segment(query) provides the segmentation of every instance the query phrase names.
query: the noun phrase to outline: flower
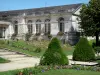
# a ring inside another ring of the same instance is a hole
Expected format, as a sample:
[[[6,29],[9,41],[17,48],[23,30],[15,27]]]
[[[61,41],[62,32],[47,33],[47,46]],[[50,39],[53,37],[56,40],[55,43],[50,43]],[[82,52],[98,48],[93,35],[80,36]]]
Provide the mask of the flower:
[[[45,72],[44,68],[42,71],[43,72]]]

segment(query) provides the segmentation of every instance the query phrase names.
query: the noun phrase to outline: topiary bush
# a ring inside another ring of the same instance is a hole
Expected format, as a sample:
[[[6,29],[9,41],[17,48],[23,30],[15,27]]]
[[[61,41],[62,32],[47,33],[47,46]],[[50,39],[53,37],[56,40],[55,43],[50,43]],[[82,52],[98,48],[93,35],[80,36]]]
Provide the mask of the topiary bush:
[[[59,42],[60,41],[56,38],[53,38],[50,43],[48,47],[48,48],[44,54],[41,58],[40,63],[40,65],[67,65],[68,63],[68,59],[65,54],[64,54]]]
[[[94,51],[90,45],[89,44],[87,39],[85,38],[81,38],[77,44],[73,53],[73,60],[80,61],[91,61],[95,59],[95,55]]]

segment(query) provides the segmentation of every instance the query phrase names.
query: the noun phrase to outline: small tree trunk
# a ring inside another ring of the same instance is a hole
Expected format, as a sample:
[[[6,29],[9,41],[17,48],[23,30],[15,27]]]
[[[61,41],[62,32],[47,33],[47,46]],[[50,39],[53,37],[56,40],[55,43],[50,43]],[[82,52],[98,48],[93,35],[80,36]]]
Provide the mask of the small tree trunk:
[[[100,45],[99,44],[99,34],[100,33],[96,32],[96,46]]]

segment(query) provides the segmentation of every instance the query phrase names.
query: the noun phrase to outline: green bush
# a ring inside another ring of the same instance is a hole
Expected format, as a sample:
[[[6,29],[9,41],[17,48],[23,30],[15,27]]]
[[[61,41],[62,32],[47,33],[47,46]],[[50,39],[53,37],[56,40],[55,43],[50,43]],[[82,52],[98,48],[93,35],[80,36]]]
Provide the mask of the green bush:
[[[97,47],[96,44],[95,40],[92,44],[93,49],[94,48]],[[100,46],[100,39],[98,42],[98,46]]]
[[[100,68],[100,60],[97,61],[99,66]]]
[[[52,35],[50,34],[48,34],[48,38],[51,39],[52,37]]]
[[[98,54],[99,56],[100,51],[100,47],[94,47],[94,49],[97,55]]]
[[[89,44],[87,39],[85,38],[81,38],[77,44],[73,53],[73,60],[80,61],[91,61],[95,59],[95,55],[94,51],[90,45]]]
[[[58,35],[61,36],[65,34],[62,32],[58,32],[57,36]]]
[[[41,52],[41,48],[35,48],[37,49],[33,52],[40,53]]]
[[[65,65],[66,64],[67,65],[68,64],[68,60],[66,56],[62,51],[62,49],[60,45],[59,40],[57,38],[53,38],[50,43],[48,47],[48,48],[44,54],[41,58],[40,63],[40,65]]]
[[[100,60],[100,56],[96,56],[96,60]]]

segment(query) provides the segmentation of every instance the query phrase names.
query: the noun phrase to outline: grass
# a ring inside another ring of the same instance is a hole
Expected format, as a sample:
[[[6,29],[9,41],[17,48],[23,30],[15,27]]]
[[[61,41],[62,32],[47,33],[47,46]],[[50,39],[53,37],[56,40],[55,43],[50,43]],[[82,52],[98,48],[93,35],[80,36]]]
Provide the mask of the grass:
[[[29,43],[33,44],[35,47],[39,47],[43,50],[44,50],[43,54],[45,51],[47,49],[50,42],[51,41],[34,41]],[[72,55],[74,50],[74,47],[71,46],[67,44],[61,44],[63,49],[63,52],[67,55]]]
[[[43,55],[44,51],[43,49],[40,53],[37,53],[33,51],[25,50],[13,47],[8,46],[6,47],[12,51],[15,51],[21,53],[23,53],[30,56],[39,57]],[[34,48],[34,50],[35,50],[35,49]]]
[[[35,45],[28,43],[30,42],[26,42],[24,41],[21,40],[17,41],[10,41],[9,44],[6,44],[6,48],[8,48],[10,50],[18,52],[23,53],[27,55],[39,57],[43,55],[41,54],[43,54],[45,50],[42,49],[41,52],[37,53],[39,52],[35,52],[35,50],[39,47],[33,46]]]
[[[0,63],[7,63],[11,61],[8,60],[0,57]]]
[[[71,46],[67,44],[63,44],[65,45],[62,45],[63,51],[66,55],[72,55],[74,51],[74,47]]]
[[[6,41],[6,45],[5,43],[4,48],[8,48],[10,50],[18,52],[23,53],[27,55],[38,57],[41,57],[44,53],[45,51],[48,47],[48,45],[50,41],[35,41],[27,42],[20,40],[18,42],[16,41],[10,41],[8,45]],[[63,51],[66,55],[72,55],[72,54],[74,50],[75,49],[71,46],[66,44],[64,45],[62,45]],[[37,53],[34,51],[38,48],[41,48],[41,52]],[[26,48],[26,50],[23,49]],[[1,47],[2,47],[2,46],[1,45]]]
[[[83,70],[77,71],[79,70],[66,69],[63,69],[59,70],[53,70],[42,73],[36,75],[100,75],[100,72],[87,71],[81,71]]]
[[[20,71],[18,70],[11,70],[13,71],[8,71],[0,72],[0,75],[18,75],[16,74]]]
[[[77,70],[71,69],[62,69],[58,70],[52,70],[40,73],[39,73],[35,75],[100,75],[100,72],[90,71]],[[19,70],[12,70],[14,71],[10,71],[0,72],[0,75],[14,75],[18,74]]]

